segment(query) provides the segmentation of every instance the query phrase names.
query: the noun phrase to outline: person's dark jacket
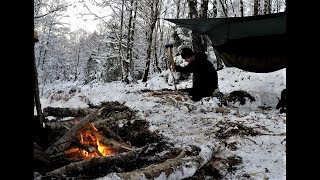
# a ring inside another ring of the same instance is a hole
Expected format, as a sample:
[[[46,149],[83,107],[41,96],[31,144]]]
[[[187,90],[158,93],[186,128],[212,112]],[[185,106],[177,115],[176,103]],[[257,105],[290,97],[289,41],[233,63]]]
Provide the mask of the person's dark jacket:
[[[197,101],[204,97],[211,96],[214,90],[218,88],[218,76],[216,71],[213,65],[210,61],[207,60],[207,55],[204,53],[195,53],[195,59],[190,63],[187,66],[183,67],[176,65],[176,70],[177,72],[186,73],[193,73],[193,86],[191,90],[190,95],[192,96],[192,100]]]

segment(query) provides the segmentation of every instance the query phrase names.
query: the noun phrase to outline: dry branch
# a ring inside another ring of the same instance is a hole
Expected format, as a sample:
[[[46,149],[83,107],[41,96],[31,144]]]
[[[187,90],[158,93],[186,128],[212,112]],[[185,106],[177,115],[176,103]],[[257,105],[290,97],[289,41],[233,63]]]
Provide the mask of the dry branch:
[[[77,133],[84,127],[90,125],[88,124],[98,119],[98,114],[100,114],[103,109],[102,107],[101,109],[97,110],[94,112],[90,114],[85,117],[69,131],[63,136],[59,139],[50,147],[46,150],[46,153],[51,155],[54,154],[64,151],[70,146],[71,142],[75,140],[77,137]]]

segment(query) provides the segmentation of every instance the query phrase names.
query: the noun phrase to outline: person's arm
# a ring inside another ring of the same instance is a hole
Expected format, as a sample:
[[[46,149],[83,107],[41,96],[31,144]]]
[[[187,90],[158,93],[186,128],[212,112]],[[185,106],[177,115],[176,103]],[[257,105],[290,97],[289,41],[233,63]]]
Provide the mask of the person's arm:
[[[179,65],[174,65],[174,69],[178,72],[185,73],[192,73],[193,71],[193,66],[189,64],[188,65],[183,67]]]

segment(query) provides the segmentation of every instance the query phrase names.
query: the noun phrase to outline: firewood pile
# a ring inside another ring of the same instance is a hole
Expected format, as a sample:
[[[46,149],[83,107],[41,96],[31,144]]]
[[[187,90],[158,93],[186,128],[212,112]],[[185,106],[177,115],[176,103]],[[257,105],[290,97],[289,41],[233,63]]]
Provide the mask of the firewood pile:
[[[76,179],[94,179],[107,176],[112,179],[116,177],[123,179],[138,179],[145,178],[150,179],[161,176],[170,177],[174,173],[180,172],[180,176],[185,178],[193,176],[194,171],[186,171],[186,169],[199,169],[207,163],[211,158],[214,151],[212,147],[199,147],[195,146],[175,147],[159,134],[149,131],[149,125],[147,121],[136,116],[136,112],[124,105],[117,102],[103,102],[98,105],[89,105],[89,108],[74,109],[68,108],[48,107],[44,109],[45,121],[45,128],[39,133],[34,135],[34,155],[33,166],[35,179],[63,179],[67,178]]]

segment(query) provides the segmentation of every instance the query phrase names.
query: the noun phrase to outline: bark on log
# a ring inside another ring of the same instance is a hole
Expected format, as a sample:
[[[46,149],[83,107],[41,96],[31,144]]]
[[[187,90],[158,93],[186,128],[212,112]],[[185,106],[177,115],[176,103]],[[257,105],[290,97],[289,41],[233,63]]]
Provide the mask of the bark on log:
[[[47,107],[43,109],[43,114],[46,116],[63,117],[82,117],[86,116],[94,111],[94,109],[88,108],[80,108],[82,109],[76,108],[69,108],[51,107]]]
[[[119,136],[104,124],[101,126],[102,131],[103,129],[104,135],[105,133],[107,137],[111,137],[110,138],[115,140],[118,141],[118,142],[123,144],[124,142],[120,136]]]
[[[77,138],[77,134],[81,129],[97,119],[99,118],[97,117],[101,112],[104,109],[102,108],[90,114],[85,117],[69,131],[63,136],[59,139],[50,147],[46,150],[46,153],[50,155],[58,153],[66,150],[70,146],[71,142]]]
[[[149,92],[149,96],[157,96],[155,97],[166,95],[188,95],[188,93],[183,91],[152,91],[154,92]]]
[[[138,180],[147,178],[148,179],[153,179],[159,177],[163,172],[167,179],[174,179],[177,177],[172,172],[180,173],[179,177],[184,178],[190,177],[194,174],[197,169],[199,169],[211,159],[213,154],[213,148],[211,147],[203,146],[199,155],[195,156],[186,157],[186,151],[184,150],[175,158],[166,160],[165,162],[139,169],[131,172],[121,173],[111,173],[104,177],[111,177],[115,178],[117,176],[124,180]]]
[[[34,142],[34,161],[36,161],[44,164],[48,164],[49,162],[49,158],[44,151],[39,145]]]
[[[117,175],[123,179],[128,180],[137,179],[142,179],[144,175],[147,179],[157,177],[161,174],[159,173],[165,172],[166,174],[170,174],[178,165],[182,163],[182,157],[183,159],[186,155],[186,151],[182,150],[180,154],[175,158],[166,160],[165,162],[158,164],[149,166],[132,172],[120,173]]]
[[[120,151],[121,149],[125,149],[130,151],[134,150],[134,148],[126,144],[115,141],[116,140],[109,139],[99,133],[95,132],[91,132],[93,133],[100,139],[103,144],[107,146],[111,146],[112,148],[117,150]]]
[[[71,120],[55,121],[50,121],[45,123],[46,127],[47,128],[53,130],[62,129],[66,129],[70,130],[74,125],[75,127],[76,122],[75,119],[69,119]]]
[[[37,144],[34,141],[34,152],[33,165],[34,171],[38,171],[40,172],[45,171],[47,167],[49,164],[49,158],[42,148]]]
[[[135,149],[134,151],[131,151],[113,155],[114,156],[95,157],[85,160],[73,163],[71,163],[67,165],[46,173],[46,176],[59,178],[60,177],[71,176],[76,177],[80,174],[84,175],[91,174],[97,174],[99,170],[105,172],[113,167],[117,167],[121,164],[125,164],[129,162],[133,162],[138,160],[139,157],[144,155],[144,153],[148,153],[157,146],[157,143],[153,144],[150,144],[150,145]]]

